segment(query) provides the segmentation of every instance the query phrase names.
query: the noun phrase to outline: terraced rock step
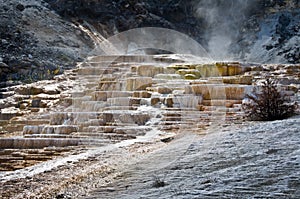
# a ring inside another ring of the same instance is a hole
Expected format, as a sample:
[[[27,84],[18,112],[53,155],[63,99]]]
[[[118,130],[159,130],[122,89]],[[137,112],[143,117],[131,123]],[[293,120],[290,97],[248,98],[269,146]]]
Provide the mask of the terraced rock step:
[[[79,145],[79,139],[66,139],[46,138],[1,138],[0,141],[0,149],[29,149],[42,148],[52,146],[56,147],[75,146]]]
[[[31,148],[23,149],[1,149],[0,152],[0,171],[12,171],[24,168],[24,167],[28,167],[44,161],[50,160],[59,156],[66,155],[75,148],[69,147],[53,147],[49,146],[51,147],[47,147],[39,149],[29,149]]]

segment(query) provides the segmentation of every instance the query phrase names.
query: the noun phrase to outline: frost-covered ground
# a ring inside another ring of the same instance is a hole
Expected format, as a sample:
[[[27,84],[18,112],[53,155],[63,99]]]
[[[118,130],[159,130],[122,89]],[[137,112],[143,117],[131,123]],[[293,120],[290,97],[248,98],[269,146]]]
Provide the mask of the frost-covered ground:
[[[196,138],[189,135],[184,136],[173,142],[167,147],[152,153],[139,162],[127,166],[115,180],[110,185],[96,189],[85,198],[171,198],[300,198],[300,116],[282,121],[248,123],[245,125],[239,125],[229,126],[217,132],[208,134],[203,137]],[[153,183],[158,180],[165,182],[165,186],[154,188]],[[186,140],[193,139],[191,144]],[[176,155],[179,155],[176,159],[172,160]],[[183,150],[181,154],[178,150]]]

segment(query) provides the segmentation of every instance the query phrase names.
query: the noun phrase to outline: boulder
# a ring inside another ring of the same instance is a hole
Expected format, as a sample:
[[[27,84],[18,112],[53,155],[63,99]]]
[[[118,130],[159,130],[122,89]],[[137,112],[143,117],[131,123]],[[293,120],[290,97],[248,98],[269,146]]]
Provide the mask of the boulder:
[[[160,98],[158,97],[155,97],[151,98],[151,106],[155,106],[156,105],[160,102]]]
[[[22,102],[21,104],[20,102],[19,108],[22,110],[26,109],[27,107],[28,109],[28,105],[29,106],[27,102]]]
[[[165,97],[164,104],[168,107],[173,107],[174,101],[173,103],[173,98],[171,97],[167,97],[166,99]]]
[[[161,94],[168,94],[172,93],[173,90],[171,88],[165,87],[157,87],[157,92]]]
[[[18,86],[15,90],[15,92],[21,95],[37,95],[43,93],[43,88],[38,87],[34,85],[24,85],[26,86],[21,85],[23,86]]]
[[[61,94],[59,93],[61,92],[57,85],[47,85],[43,87],[43,93],[51,95]]]
[[[42,107],[41,106],[41,99],[33,99],[31,103],[31,107],[38,108]]]
[[[104,121],[105,125],[107,123],[109,123],[114,121],[114,115],[112,113],[108,112],[103,112],[105,113],[102,113],[100,117],[102,117],[100,118]]]

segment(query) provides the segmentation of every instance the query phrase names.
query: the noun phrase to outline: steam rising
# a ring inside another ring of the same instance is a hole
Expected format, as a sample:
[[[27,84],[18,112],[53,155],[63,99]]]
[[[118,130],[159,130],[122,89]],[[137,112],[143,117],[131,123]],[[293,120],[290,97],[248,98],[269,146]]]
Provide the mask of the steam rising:
[[[249,11],[253,5],[255,1],[245,0],[199,0],[196,6],[196,12],[197,16],[205,21],[206,25],[205,33],[204,37],[207,42],[209,53],[216,59],[225,59],[232,58],[230,54],[230,46],[236,39],[238,35],[240,26],[245,20]]]

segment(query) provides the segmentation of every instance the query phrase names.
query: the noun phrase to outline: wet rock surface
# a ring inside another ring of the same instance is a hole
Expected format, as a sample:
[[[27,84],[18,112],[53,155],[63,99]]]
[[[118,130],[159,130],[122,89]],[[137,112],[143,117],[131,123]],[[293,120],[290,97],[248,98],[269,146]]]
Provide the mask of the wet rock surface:
[[[169,197],[196,198],[200,196],[211,198],[220,196],[235,197],[244,194],[265,197],[293,197],[299,194],[293,187],[298,186],[293,175],[297,176],[299,117],[292,119],[267,123],[244,122],[241,107],[242,100],[248,88],[255,86],[266,76],[271,76],[280,82],[282,87],[295,101],[299,101],[299,65],[267,65],[233,62],[189,63],[184,55],[118,55],[118,62],[114,62],[107,66],[108,60],[116,60],[115,56],[96,56],[90,57],[76,68],[56,77],[52,80],[10,87],[2,91],[1,128],[1,140],[0,173],[1,193],[4,198],[42,198],[65,197],[110,198]],[[176,73],[183,68],[192,73],[196,70],[202,75],[198,79],[190,80]],[[160,74],[142,73],[137,68],[152,69],[155,64]],[[272,167],[273,159],[277,165]],[[289,187],[285,183],[291,181]],[[256,184],[264,181],[261,186]]]
[[[197,133],[207,129],[210,125],[222,120],[234,122],[243,119],[241,104],[246,93],[250,91],[253,86],[266,75],[273,76],[294,100],[298,100],[299,82],[299,65],[270,65],[248,64],[236,62],[219,62],[207,64],[194,64],[182,63],[185,59],[174,59],[172,64],[169,55],[124,55],[117,58],[123,61],[106,66],[107,60],[116,59],[112,56],[96,56],[88,58],[86,62],[79,64],[77,69],[70,70],[61,75],[55,76],[54,80],[47,80],[25,85],[9,87],[2,92],[0,119],[1,123],[1,137],[0,148],[23,149],[42,149],[50,145],[55,147],[72,146],[85,146],[94,147],[112,144],[146,135],[151,129],[160,130],[164,132],[178,132],[189,129]],[[164,65],[156,66],[156,72],[172,78],[162,78],[157,74],[149,74],[141,73],[139,69],[154,69],[153,65],[157,64],[157,60]],[[195,80],[185,79],[186,74],[194,74],[196,70],[202,76]],[[12,165],[12,170],[19,169],[24,157],[14,160],[16,168]],[[184,67],[186,71],[185,74],[174,79],[172,77]],[[151,64],[143,62],[147,59]],[[9,157],[6,162],[10,162]]]

